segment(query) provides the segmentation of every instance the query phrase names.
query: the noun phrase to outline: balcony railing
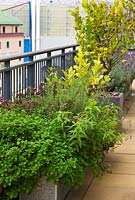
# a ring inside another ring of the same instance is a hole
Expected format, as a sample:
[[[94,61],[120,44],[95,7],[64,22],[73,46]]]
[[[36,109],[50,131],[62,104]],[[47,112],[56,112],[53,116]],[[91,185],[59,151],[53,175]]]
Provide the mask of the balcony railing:
[[[71,46],[66,46],[57,48],[47,49],[49,50],[40,51],[29,53],[27,53],[15,56],[3,58],[4,59],[0,59],[0,64],[4,66],[0,69],[0,83],[1,93],[0,95],[7,99],[13,100],[13,99],[16,95],[20,93],[24,96],[25,96],[27,92],[27,88],[31,87],[32,88],[38,88],[42,82],[45,82],[46,77],[48,70],[48,68],[52,66],[52,67],[56,68],[57,71],[59,76],[62,76],[62,70],[66,70],[67,69],[74,64],[74,58],[77,52],[77,45],[69,45]],[[20,60],[26,58],[26,56],[29,61],[27,62],[23,62],[23,63],[11,66],[11,61]]]

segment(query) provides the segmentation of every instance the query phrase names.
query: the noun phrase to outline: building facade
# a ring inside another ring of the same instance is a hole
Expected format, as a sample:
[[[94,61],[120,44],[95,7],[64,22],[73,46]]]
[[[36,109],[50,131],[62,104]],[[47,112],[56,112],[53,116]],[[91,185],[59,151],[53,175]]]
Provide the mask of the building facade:
[[[6,13],[2,12],[0,12],[0,58],[7,56],[10,56],[19,54],[24,52],[24,33],[22,31],[22,23],[16,18]]]
[[[13,16],[4,12],[0,12],[0,59],[1,59],[7,56],[11,56],[24,53],[24,34],[22,31],[22,22]],[[24,61],[20,59],[20,60],[11,61],[10,65],[12,66],[13,65],[20,64]],[[0,96],[2,92],[2,90],[1,92],[2,82],[2,76],[0,73]],[[1,67],[3,67],[3,65],[0,66]]]

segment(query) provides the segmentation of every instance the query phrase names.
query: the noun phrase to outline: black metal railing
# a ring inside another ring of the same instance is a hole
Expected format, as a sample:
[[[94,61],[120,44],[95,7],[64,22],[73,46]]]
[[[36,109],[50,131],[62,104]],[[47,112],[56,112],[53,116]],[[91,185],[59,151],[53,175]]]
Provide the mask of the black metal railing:
[[[55,48],[54,48],[46,50],[29,53],[27,53],[15,56],[6,57],[2,59],[0,59],[0,63],[3,67],[0,68],[0,96],[2,96],[6,99],[10,99],[12,100],[16,95],[20,93],[25,96],[28,87],[34,88],[38,88],[41,83],[45,81],[46,75],[50,66],[55,67],[57,71],[59,76],[62,76],[62,70],[66,70],[67,69],[74,64],[74,58],[77,52],[77,45],[71,45],[67,46]],[[17,60],[22,60],[22,63],[20,64],[15,65],[11,65],[11,63]],[[29,61],[27,62],[23,62],[24,58],[26,58],[26,56]]]

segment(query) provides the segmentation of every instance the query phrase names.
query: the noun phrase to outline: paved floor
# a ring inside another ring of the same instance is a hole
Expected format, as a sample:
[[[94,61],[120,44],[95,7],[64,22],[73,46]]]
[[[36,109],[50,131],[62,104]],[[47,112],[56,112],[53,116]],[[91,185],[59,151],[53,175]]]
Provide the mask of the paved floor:
[[[101,180],[98,180],[91,175],[91,172],[87,171],[83,186],[71,192],[66,199],[67,200],[135,200],[135,97],[132,97],[132,103],[131,101],[127,104],[131,106],[130,107],[125,117],[122,122],[125,134],[124,135],[124,142],[120,145],[116,145],[114,149],[109,152],[106,157],[105,162],[110,163],[112,172],[111,174],[105,174],[102,178]],[[134,93],[135,91],[135,83],[134,81],[133,87]]]

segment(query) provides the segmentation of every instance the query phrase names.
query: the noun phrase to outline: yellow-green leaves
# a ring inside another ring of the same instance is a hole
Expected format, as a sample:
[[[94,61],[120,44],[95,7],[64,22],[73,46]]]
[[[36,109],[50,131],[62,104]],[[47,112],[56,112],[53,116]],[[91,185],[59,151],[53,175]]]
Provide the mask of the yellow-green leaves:
[[[96,85],[98,88],[98,86],[102,86],[106,84],[110,79],[108,75],[104,75],[104,74],[107,70],[103,67],[103,63],[102,65],[99,58],[98,60],[94,60],[94,64],[91,68],[92,73],[90,77],[90,85],[94,85],[92,86]]]
[[[73,67],[72,66],[67,70],[69,71],[63,71],[64,75],[65,78],[64,78],[66,86],[67,85],[71,85],[75,77],[75,71]]]
[[[75,30],[79,30],[82,23],[82,20],[79,13],[79,7],[77,7],[73,10],[69,10],[69,11],[74,18],[75,18],[75,22],[74,26]]]
[[[76,57],[75,58],[76,65],[73,66],[68,69],[69,70],[65,72],[64,70],[63,74],[64,72],[64,76],[65,84],[70,85],[71,85],[75,78],[77,78],[81,80],[79,81],[84,81],[84,80],[88,75],[89,68],[90,66],[90,62],[89,64],[88,60],[83,53],[80,47],[78,50],[78,53]]]
[[[55,69],[56,68],[50,67],[48,70],[48,75],[46,77],[47,84],[50,86],[59,81],[59,79],[57,75],[57,73]]]
[[[89,67],[90,67],[90,64],[88,60],[82,51],[81,48],[79,48],[77,58],[76,56],[75,60],[77,64],[77,65],[74,66],[74,68],[76,72],[76,77],[84,79],[82,78],[85,78],[87,76]]]
[[[104,78],[104,84],[110,81],[110,79],[109,75],[105,75]]]
[[[114,4],[108,5],[105,1],[87,0],[82,0],[82,6],[85,12],[85,15],[81,15],[77,7],[72,13],[73,18],[74,16],[75,21],[76,39],[83,52],[87,58],[93,62],[93,60],[97,60],[100,56],[100,62],[103,64],[104,68],[108,69],[108,73],[113,68],[115,64],[125,53],[134,43],[134,39],[133,35],[135,27],[135,18],[134,7],[133,3],[125,0],[114,0]]]
[[[88,0],[82,0],[82,6],[85,8],[89,7],[88,6]]]

